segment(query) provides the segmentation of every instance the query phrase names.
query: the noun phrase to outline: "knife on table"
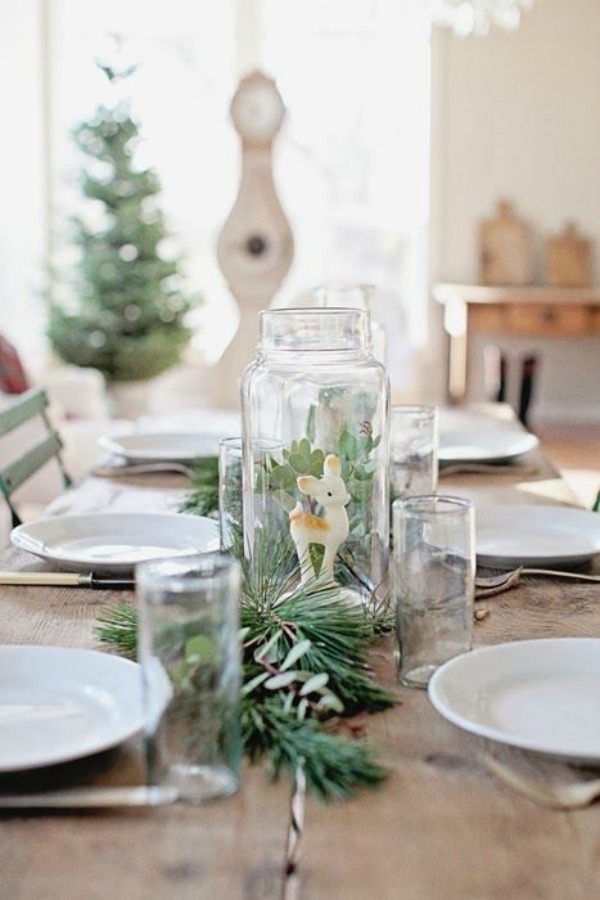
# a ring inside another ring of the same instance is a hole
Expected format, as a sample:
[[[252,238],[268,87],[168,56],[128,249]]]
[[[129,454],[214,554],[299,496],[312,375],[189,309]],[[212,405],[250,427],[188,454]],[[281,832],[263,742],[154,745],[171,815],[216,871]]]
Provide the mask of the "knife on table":
[[[32,585],[84,587],[102,590],[134,590],[136,581],[133,577],[121,576],[99,575],[92,572],[88,574],[61,572],[56,573],[36,572],[6,572],[0,572],[0,585]]]
[[[121,807],[154,807],[172,803],[179,799],[178,789],[168,786],[141,786],[75,788],[34,794],[0,795],[0,810],[9,809],[63,809]]]

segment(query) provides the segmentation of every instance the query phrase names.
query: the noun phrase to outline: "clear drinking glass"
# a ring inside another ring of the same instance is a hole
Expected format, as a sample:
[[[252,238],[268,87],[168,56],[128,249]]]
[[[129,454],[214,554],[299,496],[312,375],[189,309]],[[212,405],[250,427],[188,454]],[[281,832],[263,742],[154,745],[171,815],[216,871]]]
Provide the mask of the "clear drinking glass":
[[[219,448],[218,483],[219,509],[220,540],[221,550],[228,550],[235,541],[235,533],[237,529],[241,537],[243,522],[242,504],[243,500],[242,473],[242,437],[229,437],[220,441]]]
[[[453,657],[471,649],[472,643],[475,562],[474,509],[470,501],[459,498],[429,495],[396,500],[393,504],[394,566],[397,629],[400,651],[399,679],[405,686],[425,688],[436,668]]]
[[[390,491],[392,500],[410,496],[434,493],[437,487],[439,438],[438,429],[438,411],[435,406],[421,405],[394,405],[391,410],[390,421],[390,447],[389,451],[390,465]]]
[[[140,611],[139,661],[142,667],[146,718],[146,752],[149,783],[172,785],[179,790],[181,799],[195,803],[229,795],[238,789],[241,751],[239,715],[240,675],[240,652],[238,630],[240,567],[233,557],[217,552],[142,563],[136,569],[137,593]]]

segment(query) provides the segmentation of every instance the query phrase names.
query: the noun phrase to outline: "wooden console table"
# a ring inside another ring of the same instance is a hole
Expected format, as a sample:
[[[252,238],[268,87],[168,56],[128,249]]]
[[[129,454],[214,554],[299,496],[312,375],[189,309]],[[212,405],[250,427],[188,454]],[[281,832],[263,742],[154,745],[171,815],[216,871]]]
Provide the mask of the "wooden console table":
[[[600,289],[576,289],[552,287],[495,287],[439,283],[433,286],[433,299],[444,306],[444,328],[449,337],[448,396],[452,403],[461,403],[466,395],[469,370],[469,360],[473,336],[480,334],[564,339],[600,335]]]

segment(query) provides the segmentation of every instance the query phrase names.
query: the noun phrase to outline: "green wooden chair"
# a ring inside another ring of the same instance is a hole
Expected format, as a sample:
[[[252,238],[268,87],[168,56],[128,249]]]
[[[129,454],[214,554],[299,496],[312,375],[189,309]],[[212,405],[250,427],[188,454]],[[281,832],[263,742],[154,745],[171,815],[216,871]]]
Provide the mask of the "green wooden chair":
[[[22,485],[53,458],[57,461],[64,487],[69,487],[72,482],[63,465],[60,452],[63,445],[58,433],[52,426],[46,412],[49,402],[46,392],[42,389],[38,388],[26,391],[0,410],[0,451],[3,438],[12,432],[17,439],[21,427],[35,420],[40,424],[40,436],[36,436],[33,443],[26,433],[32,434],[31,429],[23,428],[23,443],[15,457],[13,439],[13,458],[5,463],[0,455],[0,490],[9,507],[12,520],[12,527],[19,525],[22,521],[14,505],[13,496]]]

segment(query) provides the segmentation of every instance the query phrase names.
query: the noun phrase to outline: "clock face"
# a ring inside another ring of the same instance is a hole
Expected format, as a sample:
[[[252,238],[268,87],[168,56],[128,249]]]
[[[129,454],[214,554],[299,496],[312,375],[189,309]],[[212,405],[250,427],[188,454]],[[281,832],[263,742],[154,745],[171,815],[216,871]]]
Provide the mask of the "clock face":
[[[272,138],[281,126],[285,111],[284,105],[274,82],[261,75],[259,79],[256,75],[242,81],[233,99],[231,111],[234,123],[241,136],[249,140],[265,141]]]

